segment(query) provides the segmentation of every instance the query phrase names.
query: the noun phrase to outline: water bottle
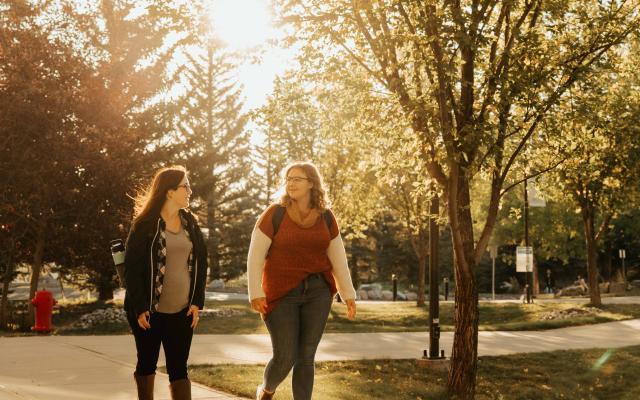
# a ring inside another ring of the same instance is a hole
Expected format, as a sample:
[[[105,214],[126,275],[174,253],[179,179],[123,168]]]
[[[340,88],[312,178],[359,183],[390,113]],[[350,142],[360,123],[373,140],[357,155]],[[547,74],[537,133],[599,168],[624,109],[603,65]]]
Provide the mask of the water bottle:
[[[121,288],[125,288],[124,271],[125,249],[124,242],[120,239],[115,239],[110,242],[111,252]]]

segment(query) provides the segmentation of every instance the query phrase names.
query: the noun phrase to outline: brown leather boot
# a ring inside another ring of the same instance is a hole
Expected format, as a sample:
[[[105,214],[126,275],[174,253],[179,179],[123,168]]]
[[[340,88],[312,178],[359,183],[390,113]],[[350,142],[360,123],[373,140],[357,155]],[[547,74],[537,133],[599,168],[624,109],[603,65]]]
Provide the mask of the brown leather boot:
[[[192,400],[191,393],[191,384],[190,380],[185,378],[186,379],[181,379],[170,383],[170,387],[171,397],[172,400]]]
[[[134,376],[137,388],[138,398],[140,400],[153,400],[154,396],[154,384],[155,374],[140,376],[135,373],[134,372]]]
[[[272,400],[275,392],[268,392],[263,389],[262,385],[261,385],[257,387],[256,396],[256,400]]]

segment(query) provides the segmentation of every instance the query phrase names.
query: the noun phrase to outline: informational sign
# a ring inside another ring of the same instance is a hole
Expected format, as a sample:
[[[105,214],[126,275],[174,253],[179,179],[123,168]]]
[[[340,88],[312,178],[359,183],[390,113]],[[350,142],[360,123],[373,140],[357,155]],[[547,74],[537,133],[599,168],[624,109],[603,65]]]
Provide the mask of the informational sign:
[[[529,207],[546,207],[546,203],[545,199],[541,197],[540,193],[533,184],[529,184],[528,190],[527,191],[528,197]]]
[[[516,249],[516,272],[533,272],[533,249],[531,246],[527,247],[523,246],[518,246]]]

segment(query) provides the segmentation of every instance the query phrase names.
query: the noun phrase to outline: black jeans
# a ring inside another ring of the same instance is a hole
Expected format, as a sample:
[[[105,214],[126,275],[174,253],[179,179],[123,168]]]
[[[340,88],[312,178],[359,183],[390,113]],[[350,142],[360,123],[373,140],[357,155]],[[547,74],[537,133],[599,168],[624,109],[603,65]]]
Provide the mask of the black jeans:
[[[265,368],[263,387],[269,392],[275,391],[278,386],[286,377],[293,367],[292,386],[294,400],[310,400],[312,395],[314,380],[314,361],[317,348],[323,333],[332,304],[332,300],[329,287],[321,274],[314,274],[309,277],[280,300],[279,304],[266,316],[265,323],[270,333],[273,351],[273,357]]]
[[[192,316],[186,316],[188,308],[177,313],[169,314],[155,312],[151,314],[150,323],[151,329],[143,330],[132,315],[128,318],[135,340],[137,352],[136,374],[140,376],[155,374],[161,343],[164,349],[167,369],[170,382],[187,378],[187,364],[193,333],[191,326]]]

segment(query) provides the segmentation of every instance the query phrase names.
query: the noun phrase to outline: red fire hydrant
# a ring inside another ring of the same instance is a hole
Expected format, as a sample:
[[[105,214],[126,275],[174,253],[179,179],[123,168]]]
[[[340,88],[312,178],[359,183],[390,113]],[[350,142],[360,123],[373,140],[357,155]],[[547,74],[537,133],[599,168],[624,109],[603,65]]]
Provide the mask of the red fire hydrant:
[[[53,306],[57,303],[53,296],[52,292],[44,290],[36,292],[36,296],[31,301],[36,308],[36,317],[35,326],[30,329],[41,332],[49,332],[53,330],[52,321]]]

